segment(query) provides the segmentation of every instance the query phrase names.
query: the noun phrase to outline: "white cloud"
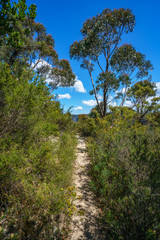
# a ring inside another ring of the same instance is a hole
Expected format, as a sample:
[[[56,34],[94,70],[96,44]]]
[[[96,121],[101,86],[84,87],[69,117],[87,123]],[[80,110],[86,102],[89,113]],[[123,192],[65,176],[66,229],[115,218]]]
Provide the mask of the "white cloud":
[[[154,82],[157,88],[156,92],[156,96],[147,98],[147,102],[148,100],[150,104],[151,102],[151,100],[155,97],[160,97],[160,82]],[[157,101],[158,104],[160,104],[160,101]]]
[[[35,64],[36,65],[34,69],[35,70],[40,69],[38,68],[44,67],[44,66],[48,68],[48,75],[47,73],[45,82],[49,84],[49,83],[54,82],[54,79],[51,79],[50,76],[51,71],[52,67],[53,66],[49,64],[49,63],[42,59],[37,60],[39,59],[37,59],[34,64],[33,62],[31,67],[33,68]],[[71,88],[75,88],[76,93],[77,92],[86,93],[86,89],[85,89],[81,80],[80,81],[76,75],[75,83],[73,87]],[[38,60],[38,65],[37,63]]]
[[[84,102],[82,103],[88,106],[93,106],[97,105],[97,104],[96,100],[85,100],[81,101]]]
[[[132,107],[133,105],[133,103],[131,101],[127,100],[126,100],[124,104],[124,106],[128,107]]]
[[[77,75],[76,77],[75,84],[73,87],[74,87],[76,92],[86,93],[86,90],[83,85],[82,81],[78,79]]]
[[[75,106],[74,110],[82,110],[84,109],[80,106],[76,107]]]
[[[41,68],[42,66],[46,66],[51,69],[53,67],[51,66],[52,65],[47,62],[45,60],[42,59],[39,59],[39,60],[37,59],[35,62],[35,63],[32,63],[32,66],[31,66],[33,68],[34,67],[34,70],[37,70],[38,68]],[[38,63],[37,63],[38,62]],[[36,64],[37,64],[37,65]],[[35,66],[35,67],[34,66]]]
[[[40,59],[39,60],[37,59],[34,64],[33,62],[31,66],[33,68],[34,66],[34,70],[36,70],[40,69],[40,68],[45,66],[45,68],[46,66],[48,70],[48,74],[46,74],[45,79],[46,77],[45,82],[49,84],[50,82],[54,82],[54,80],[49,77],[50,73],[51,73],[52,65],[45,61],[46,60]],[[38,61],[38,65],[37,63]]]
[[[124,86],[119,92],[121,92],[123,94],[128,91],[128,87],[127,90]]]
[[[116,102],[112,102],[114,103],[111,103],[108,105],[114,107],[117,106]]]
[[[98,100],[102,100],[104,98],[99,94],[97,94],[97,96]]]
[[[70,94],[66,93],[68,94],[58,94],[58,99],[70,99],[71,98]]]
[[[117,90],[116,89],[115,94],[122,93],[123,95],[126,91],[126,94],[129,88],[127,86],[127,90],[125,87],[123,87],[119,90]]]
[[[109,102],[112,102],[113,101],[113,97],[110,95],[108,99]]]
[[[159,95],[160,95],[160,82],[155,82],[157,89],[156,94]]]

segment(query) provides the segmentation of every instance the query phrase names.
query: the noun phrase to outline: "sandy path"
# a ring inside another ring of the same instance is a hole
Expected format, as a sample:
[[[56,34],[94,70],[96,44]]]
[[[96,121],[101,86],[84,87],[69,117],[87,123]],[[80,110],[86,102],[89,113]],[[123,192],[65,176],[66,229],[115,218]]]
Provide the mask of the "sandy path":
[[[71,229],[72,227],[72,232],[69,238],[71,240],[81,240],[92,239],[96,240],[105,239],[103,238],[102,237],[102,231],[100,234],[100,229],[97,222],[99,213],[99,209],[96,206],[95,198],[94,194],[90,191],[89,185],[90,179],[88,172],[90,163],[90,160],[87,154],[86,150],[86,146],[83,138],[78,137],[78,141],[77,150],[76,154],[77,156],[75,164],[74,177],[74,184],[76,188],[76,190],[77,196],[81,196],[81,199],[79,199],[75,200],[74,204],[75,204],[77,210],[84,211],[84,215],[82,216],[75,214],[72,218]]]

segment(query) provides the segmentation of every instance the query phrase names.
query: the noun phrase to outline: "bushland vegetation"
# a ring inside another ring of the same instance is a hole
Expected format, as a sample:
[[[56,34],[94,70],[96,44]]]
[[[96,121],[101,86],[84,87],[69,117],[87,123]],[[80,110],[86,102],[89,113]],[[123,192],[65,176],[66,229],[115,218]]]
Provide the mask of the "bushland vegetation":
[[[54,42],[51,35],[47,35],[43,25],[35,22],[36,10],[36,5],[27,6],[24,0],[20,0],[13,4],[9,1],[2,1],[0,10],[1,18],[0,57],[1,60],[0,65],[0,239],[22,239],[27,240],[46,239],[60,239],[62,235],[67,234],[69,217],[73,211],[73,206],[72,201],[75,196],[74,190],[71,186],[72,167],[74,158],[75,142],[74,126],[69,112],[64,114],[59,102],[55,101],[52,94],[53,86],[47,87],[45,80],[45,74],[53,75],[59,79],[54,86],[61,85],[72,85],[74,82],[74,75],[67,60],[60,61],[54,49]],[[36,68],[36,61],[45,60],[46,58],[51,61],[49,67],[41,66],[41,68]],[[71,83],[67,80],[70,76]]]
[[[104,224],[104,230],[106,234],[106,239],[119,240],[160,239],[160,162],[160,106],[159,102],[160,98],[156,94],[156,85],[152,81],[150,73],[153,67],[150,61],[146,59],[145,55],[137,52],[131,44],[122,44],[123,39],[123,35],[133,31],[135,24],[135,17],[130,9],[104,9],[103,12],[85,21],[81,30],[83,38],[79,41],[75,41],[70,48],[70,56],[80,62],[82,68],[87,70],[91,79],[92,85],[91,94],[94,94],[97,105],[88,115],[80,115],[77,125],[78,131],[88,139],[88,150],[92,161],[90,172],[92,179],[91,187],[99,199],[99,203],[102,209],[102,220]]]
[[[83,136],[87,136],[88,142],[88,149],[91,160],[91,166],[90,173],[92,177],[92,181],[91,186],[93,190],[97,195],[102,211],[102,219],[104,226],[104,230],[108,239],[159,239],[160,235],[160,215],[159,211],[160,205],[160,156],[160,113],[156,110],[146,114],[142,121],[140,112],[127,107],[110,107],[110,112],[108,112],[105,118],[100,118],[96,109],[92,110],[89,116],[81,116],[77,125],[78,129]]]

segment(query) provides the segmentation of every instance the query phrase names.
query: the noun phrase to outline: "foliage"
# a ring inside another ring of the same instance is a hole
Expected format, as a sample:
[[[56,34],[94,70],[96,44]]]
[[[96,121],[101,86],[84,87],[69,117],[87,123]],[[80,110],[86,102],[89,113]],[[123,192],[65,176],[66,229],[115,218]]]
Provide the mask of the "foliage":
[[[97,16],[90,19],[86,20],[82,27],[81,32],[84,38],[78,42],[76,41],[71,45],[70,50],[70,57],[82,62],[81,67],[88,70],[92,82],[93,90],[90,94],[94,94],[102,117],[106,115],[107,106],[110,93],[118,88],[119,82],[114,73],[110,71],[110,61],[121,40],[123,34],[133,31],[135,23],[135,18],[131,10],[122,8],[113,10],[109,9],[105,9],[101,14],[97,14]],[[97,64],[100,71],[100,73],[97,78],[96,86],[93,79],[92,73]],[[103,108],[100,106],[97,95],[98,91],[102,91],[103,97]],[[101,62],[102,57],[104,61]]]
[[[145,55],[138,52],[135,49],[131,44],[124,44],[116,50],[113,55],[111,61],[112,70],[117,73],[117,75],[119,78],[121,86],[121,90],[118,96],[122,98],[121,106],[123,106],[125,102],[127,94],[128,87],[130,86],[132,82],[136,82],[137,80],[142,79],[147,76],[151,81],[151,77],[149,74],[149,70],[150,70],[154,69],[150,61],[145,59]],[[148,83],[149,85],[149,80]]]
[[[78,121],[76,124],[77,130],[82,136],[90,136],[91,133],[94,132],[95,128],[95,122],[92,118],[88,118],[88,116],[84,114],[81,114],[80,116],[79,114]]]
[[[1,148],[0,163],[0,189],[1,235],[0,239],[11,239],[12,236],[15,239],[43,239],[60,238],[64,231],[65,224],[69,221],[69,217],[73,210],[72,200],[75,196],[74,189],[70,188],[75,146],[74,127],[69,113],[63,114],[60,108],[59,102],[55,102],[44,82],[32,72],[23,70],[18,79],[12,73],[12,71],[8,65],[3,62],[0,66],[0,90],[1,94],[0,101],[0,144]]]
[[[17,21],[19,20],[20,21],[24,20],[26,17],[30,19],[35,19],[36,15],[36,6],[35,4],[31,4],[29,8],[27,10],[26,1],[24,0],[20,0],[17,4],[15,1],[12,5],[10,0],[3,0],[2,2],[1,0],[0,11],[0,27],[1,25],[0,32],[0,43],[1,45],[3,41],[6,36],[6,33],[11,34],[10,38],[10,43],[16,42],[14,38],[15,36],[16,38],[16,33],[13,25],[12,24]],[[18,45],[18,42],[17,43]]]
[[[122,9],[104,9],[102,13],[85,21],[81,30],[83,36],[82,40],[73,42],[70,48],[70,57],[76,59],[77,61],[81,61],[81,67],[87,70],[91,79],[93,89],[89,93],[94,94],[101,117],[105,117],[109,107],[110,102],[116,99],[121,99],[120,106],[123,106],[127,95],[127,89],[136,81],[145,77],[151,80],[151,77],[148,72],[153,69],[151,62],[145,58],[145,55],[138,52],[135,49],[131,44],[124,44],[119,47],[119,46],[122,41],[122,36],[134,30],[135,22],[135,17],[130,9],[120,8]],[[94,80],[94,70],[99,70],[99,73],[95,81]],[[98,96],[99,92],[103,97],[102,103],[99,101]]]
[[[127,96],[128,94],[128,99],[132,100],[133,104],[133,106],[136,110],[139,116],[139,122],[147,113],[159,108],[158,102],[160,99],[159,97],[155,97],[156,93],[156,88],[155,84],[150,82],[151,81],[144,80],[146,81],[141,81],[132,86],[128,91]]]
[[[18,3],[11,3],[10,0],[6,0],[2,2],[0,11],[1,19],[1,30],[2,32],[0,42],[0,60],[8,64],[13,72],[13,65],[16,64],[18,68],[14,68],[14,74],[21,74],[22,69],[25,67],[26,69],[35,70],[37,74],[45,79],[49,78],[52,89],[56,88],[59,86],[70,86],[74,84],[75,76],[72,71],[71,67],[68,61],[64,59],[59,60],[58,55],[55,49],[55,42],[51,34],[47,34],[46,29],[44,25],[35,21],[36,13],[36,7],[33,3],[29,8],[26,4],[26,0],[19,0]]]
[[[5,0],[0,2],[0,114],[0,182],[0,239],[22,239],[60,239],[63,234],[67,234],[66,230],[70,215],[73,213],[74,208],[72,201],[75,197],[74,189],[71,185],[72,166],[74,161],[75,139],[74,127],[70,113],[63,114],[60,103],[53,100],[54,96],[50,94],[50,90],[46,85],[44,80],[48,77],[54,80],[52,89],[58,86],[69,86],[73,84],[75,77],[67,60],[59,60],[58,55],[54,48],[55,46],[53,37],[47,34],[46,29],[42,24],[35,22],[36,12],[36,6],[33,4],[28,7],[25,0],[20,0],[13,3],[9,0]]]
[[[124,107],[110,107],[110,111],[105,118],[99,118],[97,112],[93,109],[89,117],[78,123],[83,134],[85,133],[88,138],[88,149],[92,162],[90,172],[92,179],[91,186],[93,190],[97,195],[102,209],[102,220],[107,239],[154,239],[156,240],[160,238],[160,215],[158,210],[160,206],[160,200],[159,196],[160,188],[160,166],[159,162],[160,156],[160,149],[159,145],[160,137],[160,129],[158,124],[155,120],[155,112],[146,113],[146,123],[140,122],[138,120],[136,111],[130,108]],[[143,86],[146,82],[139,82]],[[89,127],[92,121],[92,128]],[[154,90],[154,85],[152,85]]]

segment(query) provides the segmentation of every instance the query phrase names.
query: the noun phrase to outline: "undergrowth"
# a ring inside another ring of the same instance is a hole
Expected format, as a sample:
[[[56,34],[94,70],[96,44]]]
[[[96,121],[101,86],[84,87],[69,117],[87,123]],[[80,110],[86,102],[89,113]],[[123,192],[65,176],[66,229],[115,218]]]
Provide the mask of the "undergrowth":
[[[110,114],[105,119],[95,118],[81,118],[78,124],[78,129],[82,129],[81,133],[84,135],[86,133],[88,145],[88,149],[91,160],[91,167],[90,172],[92,179],[91,188],[96,193],[102,212],[102,222],[107,239],[117,240],[121,239],[126,240],[152,239],[156,240],[160,238],[160,216],[159,212],[160,204],[160,147],[160,130],[158,124],[152,121],[145,125],[135,122],[130,114],[125,116]],[[92,128],[90,128],[91,122],[92,124]]]
[[[60,239],[66,237],[68,233],[68,226],[70,217],[73,213],[74,207],[72,202],[75,197],[75,189],[71,186],[72,180],[72,168],[75,157],[75,150],[76,142],[74,126],[69,111],[65,115],[60,107],[60,104],[51,97],[50,92],[43,81],[32,73],[24,72],[16,78],[6,64],[1,64],[0,81],[0,89],[1,93],[0,104],[0,191],[0,239],[5,240],[13,239],[18,240]]]

